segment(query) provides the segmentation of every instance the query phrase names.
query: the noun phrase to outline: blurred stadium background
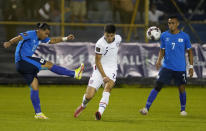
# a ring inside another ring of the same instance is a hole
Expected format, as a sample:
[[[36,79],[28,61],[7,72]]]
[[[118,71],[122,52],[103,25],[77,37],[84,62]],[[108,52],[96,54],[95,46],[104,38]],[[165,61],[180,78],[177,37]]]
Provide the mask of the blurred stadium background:
[[[123,37],[123,45],[132,44],[140,44],[144,46],[145,51],[135,54],[135,51],[132,51],[131,55],[142,55],[146,52],[150,52],[152,49],[147,50],[147,45],[154,45],[154,49],[156,44],[150,44],[155,41],[148,41],[145,36],[145,32],[148,27],[154,25],[159,27],[163,31],[167,30],[167,16],[171,15],[175,15],[179,16],[181,23],[180,28],[190,35],[192,44],[198,44],[194,47],[196,64],[195,66],[196,78],[190,80],[189,83],[205,85],[204,77],[206,76],[205,63],[205,48],[204,44],[206,41],[205,33],[206,27],[206,17],[205,13],[206,9],[206,0],[200,0],[195,1],[191,0],[37,0],[33,3],[27,0],[8,0],[6,1],[0,0],[0,39],[1,43],[8,40],[22,32],[32,29],[35,29],[35,24],[38,22],[48,22],[52,27],[50,36],[63,36],[72,32],[76,37],[75,42],[81,43],[86,42],[94,44],[103,34],[103,27],[105,23],[115,23],[118,28],[117,33]],[[14,56],[15,46],[13,46],[9,49],[3,49],[2,44],[0,50],[1,53],[0,58],[1,62],[0,69],[0,83],[5,84],[9,83],[14,84],[16,83],[21,84],[24,82],[15,71]],[[128,79],[126,77],[130,75],[125,75],[119,77],[117,83],[124,83],[128,84],[132,83],[147,84],[153,83],[154,77],[149,75],[145,75],[144,71],[135,71],[141,74],[136,79],[137,74]],[[89,75],[86,75],[82,81],[75,81],[57,77],[53,77],[49,79],[47,74],[47,78],[45,77],[39,83],[73,84],[81,83],[86,84]],[[66,67],[71,68],[75,68],[72,65],[78,66],[79,62],[75,61]],[[91,73],[91,65],[89,65],[89,69],[86,71]],[[154,53],[157,57],[158,50],[158,48]],[[144,64],[141,67],[136,65],[136,68],[143,68]],[[143,59],[141,63],[146,63]],[[135,68],[130,66],[125,68]],[[76,58],[79,54],[75,54]],[[129,57],[127,61],[131,60]]]

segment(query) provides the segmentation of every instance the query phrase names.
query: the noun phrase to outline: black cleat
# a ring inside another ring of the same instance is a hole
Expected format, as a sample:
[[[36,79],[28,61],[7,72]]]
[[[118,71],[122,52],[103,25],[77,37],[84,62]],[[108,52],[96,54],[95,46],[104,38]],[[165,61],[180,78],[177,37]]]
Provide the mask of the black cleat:
[[[100,112],[96,112],[95,115],[96,120],[100,120],[101,119],[101,115]]]

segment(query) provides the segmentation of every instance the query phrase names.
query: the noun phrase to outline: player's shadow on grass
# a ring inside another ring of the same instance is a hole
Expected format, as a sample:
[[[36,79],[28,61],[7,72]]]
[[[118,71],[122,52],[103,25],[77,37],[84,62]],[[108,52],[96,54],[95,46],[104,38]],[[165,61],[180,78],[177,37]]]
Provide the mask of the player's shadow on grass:
[[[95,122],[93,121],[99,122],[116,123],[121,123],[138,124],[147,123],[160,122],[164,122],[175,123],[179,122],[186,123],[190,122],[197,123],[205,123],[205,117],[192,116],[188,116],[184,117],[179,116],[177,117],[169,118],[161,120],[163,118],[156,118],[156,119],[148,117],[143,118],[129,119],[118,119],[120,118],[114,119],[110,119],[112,118],[108,119],[106,118],[99,121],[95,120],[95,118],[93,119],[78,119],[81,121],[85,121],[89,122],[87,121]]]
[[[107,123],[111,122],[114,123],[112,122],[121,123],[127,123],[131,124],[136,123],[140,123],[142,121],[138,120],[124,120],[115,119],[111,120],[101,120],[104,122],[109,122]]]
[[[105,122],[109,123],[111,122],[114,123],[112,122],[121,123],[139,123],[143,120],[137,120],[139,119],[135,120],[131,120],[119,119],[109,119],[111,120],[105,119],[99,120],[95,120],[95,118],[93,119],[79,119],[79,121],[87,121],[88,123],[88,121],[92,122],[96,121],[97,122]]]

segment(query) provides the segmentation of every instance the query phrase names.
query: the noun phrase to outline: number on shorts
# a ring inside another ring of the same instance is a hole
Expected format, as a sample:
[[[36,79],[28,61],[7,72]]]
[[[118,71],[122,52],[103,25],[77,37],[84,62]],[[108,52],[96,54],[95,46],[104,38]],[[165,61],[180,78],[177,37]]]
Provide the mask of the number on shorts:
[[[116,75],[114,72],[113,75],[114,80]]]
[[[40,62],[41,63],[43,64],[44,63],[44,59],[41,59]]]
[[[186,75],[184,74],[182,74],[184,80],[186,83]]]

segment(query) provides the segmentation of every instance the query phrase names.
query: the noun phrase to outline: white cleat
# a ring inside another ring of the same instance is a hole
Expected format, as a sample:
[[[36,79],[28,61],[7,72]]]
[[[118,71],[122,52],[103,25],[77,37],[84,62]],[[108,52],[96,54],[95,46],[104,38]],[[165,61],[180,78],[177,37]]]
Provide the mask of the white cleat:
[[[48,119],[48,117],[47,117],[42,113],[39,113],[35,114],[34,118],[37,119]]]
[[[141,109],[139,110],[140,114],[145,115],[149,114],[148,113],[148,109],[146,108]]]
[[[187,112],[185,111],[181,111],[180,114],[182,116],[187,116]]]

